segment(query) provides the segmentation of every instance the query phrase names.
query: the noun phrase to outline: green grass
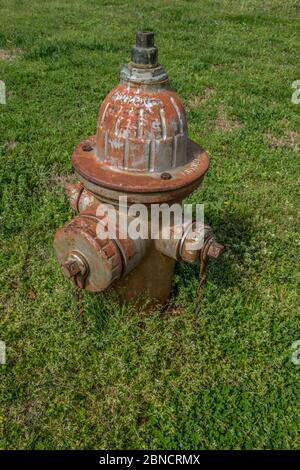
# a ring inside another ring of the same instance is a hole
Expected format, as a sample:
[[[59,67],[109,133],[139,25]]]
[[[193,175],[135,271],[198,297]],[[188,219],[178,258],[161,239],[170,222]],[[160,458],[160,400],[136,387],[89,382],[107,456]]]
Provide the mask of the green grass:
[[[300,339],[299,310],[299,210],[300,168],[295,139],[299,138],[300,106],[291,104],[292,82],[299,79],[299,4],[295,1],[173,1],[133,2],[82,0],[38,1],[0,0],[0,50],[20,49],[12,60],[0,60],[0,77],[7,85],[7,105],[0,105],[1,145],[1,174],[0,337],[7,344],[7,364],[0,366],[0,448],[26,449],[152,448],[157,449],[299,449],[299,366],[291,364],[291,342]],[[70,158],[74,145],[95,131],[99,104],[118,80],[119,66],[128,59],[136,30],[150,27],[156,31],[160,57],[187,109],[190,136],[203,145],[210,153],[211,167],[202,186],[188,200],[205,203],[206,221],[212,225],[216,235],[228,248],[223,260],[210,266],[200,317],[195,322],[194,305],[198,279],[197,269],[183,264],[176,266],[171,313],[163,319],[158,311],[146,316],[132,308],[120,307],[113,292],[98,295],[84,294],[84,319],[79,316],[72,286],[61,274],[53,254],[52,241],[55,230],[73,215],[63,191],[63,179],[72,172]]]

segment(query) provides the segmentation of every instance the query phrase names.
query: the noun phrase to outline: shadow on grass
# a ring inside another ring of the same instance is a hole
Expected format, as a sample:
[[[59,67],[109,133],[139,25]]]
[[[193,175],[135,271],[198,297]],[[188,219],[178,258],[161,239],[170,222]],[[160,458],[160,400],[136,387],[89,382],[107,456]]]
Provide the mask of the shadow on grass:
[[[122,309],[122,305],[118,302],[118,298],[113,290],[109,289],[109,290],[99,293],[83,292],[83,319],[88,318],[92,319],[94,326],[99,332],[103,332],[106,328],[109,321],[111,315],[119,315]]]
[[[222,287],[227,288],[239,283],[241,276],[241,267],[246,269],[246,261],[245,256],[247,249],[255,235],[257,228],[250,213],[233,214],[228,211],[222,213],[221,217],[214,216],[208,219],[208,223],[212,226],[213,230],[220,235],[216,236],[217,241],[225,245],[226,251],[218,261],[208,261],[207,269],[210,279],[221,288]],[[173,288],[172,297],[176,296],[180,287],[180,282],[184,281],[185,285],[193,284],[195,279],[199,279],[199,266],[185,263],[176,263],[175,276],[180,279],[174,283]]]
[[[213,214],[208,220],[217,233],[222,235],[216,237],[218,241],[224,244],[226,248],[225,254],[218,261],[209,261],[207,268],[209,279],[214,284],[220,289],[226,289],[240,283],[241,277],[241,267],[247,269],[245,254],[257,230],[249,213],[232,213],[228,210],[219,217]],[[99,331],[104,330],[111,315],[119,315],[126,310],[133,308],[133,309],[143,311],[141,304],[137,305],[126,305],[121,303],[116,291],[112,288],[97,294],[85,292],[83,301],[84,315],[91,317],[96,324]],[[170,302],[160,310],[163,312],[171,307],[179,292],[184,282],[184,289],[190,292],[190,296],[194,297],[195,282],[199,280],[199,266],[181,262],[176,264]]]

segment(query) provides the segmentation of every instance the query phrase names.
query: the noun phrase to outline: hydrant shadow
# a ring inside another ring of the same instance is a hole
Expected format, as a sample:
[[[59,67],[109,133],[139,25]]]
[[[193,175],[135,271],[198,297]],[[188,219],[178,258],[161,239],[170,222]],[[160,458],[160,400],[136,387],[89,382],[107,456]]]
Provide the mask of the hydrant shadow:
[[[240,283],[242,278],[241,271],[248,269],[249,258],[246,257],[257,233],[257,227],[251,214],[246,212],[233,214],[229,212],[223,212],[221,216],[213,214],[207,214],[208,223],[214,224],[216,235],[226,247],[226,251],[217,262],[209,261],[207,268],[207,281],[215,285],[220,292]],[[84,310],[87,315],[92,316],[99,329],[103,331],[110,316],[123,313],[124,308],[138,312],[142,317],[158,310],[164,318],[179,311],[176,305],[176,298],[182,296],[191,299],[195,299],[195,281],[199,283],[199,265],[194,265],[178,261],[175,268],[175,274],[173,279],[171,297],[168,303],[164,305],[150,305],[142,291],[138,301],[127,304],[122,303],[116,291],[112,290],[106,291],[99,294],[89,293],[84,293]]]
[[[217,262],[209,261],[207,267],[207,274],[210,282],[212,282],[220,288],[227,288],[232,286],[238,284],[241,278],[241,271],[247,262],[245,256],[252,241],[255,236],[257,229],[250,214],[234,214],[225,212],[220,216],[212,217],[213,221],[208,217],[208,223],[213,225],[218,239],[225,245],[226,250],[222,257]],[[185,286],[194,283],[195,278],[199,279],[199,265],[190,265],[183,263],[177,263],[175,270],[175,279],[173,285],[173,295],[177,295],[180,289],[180,285],[183,278]]]

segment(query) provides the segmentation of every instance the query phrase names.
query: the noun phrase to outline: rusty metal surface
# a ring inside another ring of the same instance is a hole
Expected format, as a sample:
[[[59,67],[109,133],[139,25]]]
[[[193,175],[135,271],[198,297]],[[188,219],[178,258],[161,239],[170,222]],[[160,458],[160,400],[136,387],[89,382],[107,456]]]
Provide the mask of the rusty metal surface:
[[[73,251],[69,253],[66,263],[65,261],[61,266],[61,270],[65,277],[72,279],[76,286],[82,289],[85,287],[86,279],[89,273],[89,266],[87,261],[83,254],[77,251]]]
[[[56,231],[54,242],[55,253],[60,266],[65,266],[73,252],[81,254],[88,264],[88,274],[85,280],[84,289],[91,291],[101,291],[105,289],[115,280],[121,276],[123,269],[122,256],[118,247],[114,240],[109,239],[101,240],[97,235],[97,219],[83,213],[76,217]],[[77,280],[75,275],[74,279],[77,286],[82,288],[82,286],[76,282]]]
[[[212,230],[210,226],[205,224],[197,224],[194,220],[186,229],[181,241],[180,248],[180,259],[186,262],[192,263],[196,264],[199,263],[199,254],[202,248],[201,240],[204,243],[213,236]]]
[[[157,60],[157,50],[152,32],[137,32],[136,43],[132,50],[131,62],[121,68],[120,82],[107,96],[100,107],[97,125],[96,135],[88,137],[77,146],[72,156],[72,163],[80,183],[68,185],[66,189],[72,208],[79,214],[56,231],[54,242],[55,253],[64,275],[73,280],[77,288],[99,292],[114,284],[125,301],[133,301],[139,298],[144,302],[146,296],[163,305],[169,298],[175,260],[182,260],[192,263],[200,262],[202,280],[208,258],[217,259],[225,248],[216,242],[209,227],[204,226],[205,242],[202,249],[192,250],[190,244],[197,241],[190,227],[185,227],[183,236],[179,241],[172,234],[169,240],[151,240],[124,238],[119,235],[122,222],[121,210],[117,212],[116,234],[109,233],[106,239],[99,237],[99,227],[106,227],[105,217],[100,213],[105,211],[105,204],[109,203],[118,208],[119,197],[126,195],[128,205],[135,203],[151,204],[179,202],[199,186],[209,166],[208,154],[196,143],[189,139],[185,111],[177,94],[170,89],[167,74]]]
[[[170,191],[146,193],[148,192],[125,192],[122,190],[116,190],[97,185],[87,180],[77,173],[78,178],[84,185],[91,192],[104,202],[118,205],[119,197],[126,195],[128,203],[142,203],[147,205],[154,203],[167,203],[180,202],[195,189],[199,186],[203,178],[203,177],[190,185]]]
[[[112,167],[127,170],[143,172],[160,172],[181,166],[187,163],[187,126],[184,108],[175,92],[161,86],[156,89],[152,86],[149,90],[142,90],[138,85],[119,84],[106,98],[100,108],[97,129],[97,159],[99,163],[106,162]]]
[[[67,184],[65,188],[66,193],[69,198],[71,207],[77,212],[81,212],[85,210],[89,207],[100,203],[96,198],[91,192],[87,191],[81,183],[76,183],[74,184]]]
[[[54,249],[62,271],[65,276],[69,278],[73,278],[77,287],[84,288],[91,291],[102,291],[117,279],[128,274],[137,266],[149,250],[152,241],[139,238],[133,241],[130,237],[124,238],[120,238],[120,222],[118,217],[116,221],[116,234],[113,235],[107,232],[107,225],[104,221],[104,216],[98,214],[107,214],[105,204],[98,203],[89,206],[76,217],[57,230],[54,241]],[[102,239],[99,235],[100,229],[107,233],[107,239]],[[78,257],[80,257],[87,266],[83,273],[82,266]]]
[[[168,171],[171,176],[168,180],[161,178],[161,173],[149,173],[126,171],[112,167],[106,162],[100,163],[97,158],[97,153],[95,149],[95,137],[91,137],[85,142],[90,142],[93,146],[93,151],[85,152],[82,148],[82,144],[78,145],[72,157],[72,163],[77,174],[81,176],[86,180],[98,186],[122,192],[137,193],[161,193],[178,190],[184,188],[188,191],[188,185],[195,189],[195,185],[199,184],[208,168],[209,163],[207,153],[193,141],[189,140],[187,149],[188,161],[184,166],[177,167]]]
[[[138,73],[139,83],[135,81],[132,73],[128,75],[121,74],[121,82],[107,96],[100,107],[96,135],[88,138],[77,146],[72,156],[72,163],[76,172],[85,183],[101,187],[92,191],[102,196],[102,188],[114,191],[137,194],[148,195],[153,200],[153,194],[173,192],[185,189],[183,197],[193,190],[201,181],[208,168],[208,157],[205,151],[197,144],[189,139],[184,108],[177,94],[170,89],[166,74],[163,80],[158,82],[155,73],[157,66],[153,32],[138,32],[137,41],[132,53],[134,58],[127,68]],[[174,199],[178,199],[178,195],[174,193]],[[152,82],[149,78],[152,72]]]
[[[166,239],[162,238],[155,240],[155,248],[163,254],[175,260],[180,260],[180,244],[181,240],[179,239],[174,238],[173,233],[173,227],[171,227],[171,232],[170,239]]]
[[[125,239],[121,234],[121,230],[120,226],[122,222],[122,218],[119,212],[116,210],[116,233],[113,234],[109,233],[109,227],[106,226],[109,216],[106,205],[102,203],[98,203],[97,205],[91,205],[84,211],[80,215],[85,218],[90,218],[98,224],[102,222],[104,230],[107,231],[109,237],[116,245],[121,253],[122,261],[122,276],[126,275],[136,267],[149,249],[149,247],[152,243],[151,240],[139,238],[135,240],[131,239],[128,235]],[[127,217],[127,224],[133,218]],[[100,228],[98,225],[98,231]]]
[[[207,254],[208,258],[216,260],[225,252],[225,247],[221,244],[213,240],[208,249]]]
[[[144,310],[148,308],[151,309],[156,304],[165,305],[170,296],[172,284],[172,277],[175,265],[175,260],[166,256],[158,251],[153,247],[137,267],[127,276],[115,282],[114,286],[124,301],[142,305]]]
[[[183,235],[181,242],[179,251],[180,255],[180,259],[186,262],[197,264],[203,259],[217,259],[225,252],[225,247],[215,240],[212,229],[208,224],[198,224],[194,221],[193,221]]]

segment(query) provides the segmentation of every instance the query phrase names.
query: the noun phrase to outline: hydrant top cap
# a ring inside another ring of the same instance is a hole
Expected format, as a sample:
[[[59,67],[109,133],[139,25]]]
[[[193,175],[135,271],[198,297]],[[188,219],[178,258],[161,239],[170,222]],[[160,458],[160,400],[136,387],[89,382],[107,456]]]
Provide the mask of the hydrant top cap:
[[[154,33],[147,31],[143,31],[136,34],[136,42],[135,46],[131,49],[131,59],[132,63],[137,67],[153,67],[157,66],[157,58],[158,52],[157,48],[154,44]]]
[[[146,31],[141,31],[136,33],[136,47],[154,47],[154,32]]]

